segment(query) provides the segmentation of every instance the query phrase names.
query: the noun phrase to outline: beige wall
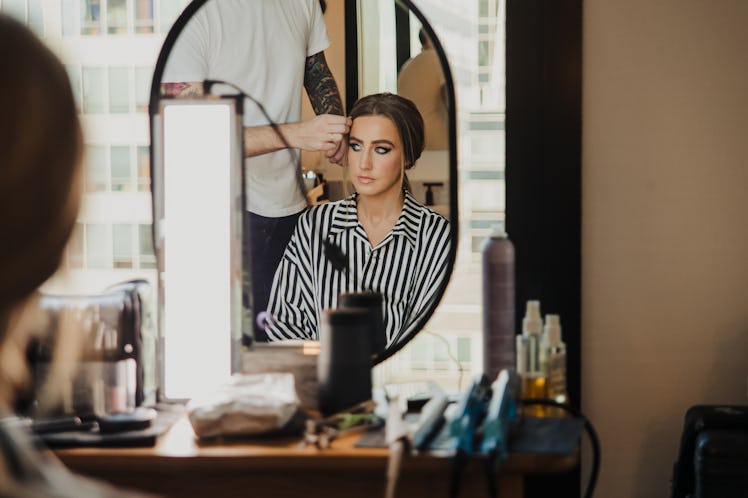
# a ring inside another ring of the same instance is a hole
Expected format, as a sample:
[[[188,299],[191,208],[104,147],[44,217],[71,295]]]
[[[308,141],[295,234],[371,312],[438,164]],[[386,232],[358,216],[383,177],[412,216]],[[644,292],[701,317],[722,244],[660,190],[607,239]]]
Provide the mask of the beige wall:
[[[748,28],[748,2],[741,0],[586,0],[584,4],[583,151],[583,408],[599,430],[603,451],[602,471],[596,497],[666,497],[678,445],[684,411],[693,403],[745,403],[748,368]]]

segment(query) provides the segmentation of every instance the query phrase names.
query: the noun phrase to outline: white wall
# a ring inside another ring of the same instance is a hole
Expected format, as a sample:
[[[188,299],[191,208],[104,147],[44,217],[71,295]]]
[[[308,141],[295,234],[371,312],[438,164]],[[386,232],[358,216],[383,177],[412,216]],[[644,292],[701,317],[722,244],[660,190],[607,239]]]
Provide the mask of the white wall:
[[[748,3],[743,0],[586,0],[584,4],[583,139],[583,408],[599,430],[603,451],[602,471],[596,497],[666,497],[685,410],[694,403],[746,403],[746,378],[748,374],[748,28]]]

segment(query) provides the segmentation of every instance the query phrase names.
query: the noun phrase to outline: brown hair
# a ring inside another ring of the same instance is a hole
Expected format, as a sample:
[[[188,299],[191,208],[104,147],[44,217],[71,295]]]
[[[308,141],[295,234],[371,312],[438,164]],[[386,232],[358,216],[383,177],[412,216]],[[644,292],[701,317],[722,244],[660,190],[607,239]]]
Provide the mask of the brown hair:
[[[423,118],[414,103],[408,99],[392,93],[380,93],[366,96],[355,102],[351,109],[350,116],[354,121],[357,117],[366,116],[381,116],[389,118],[397,128],[402,142],[406,169],[411,169],[420,156],[424,148],[425,139]]]
[[[21,24],[5,16],[0,16],[0,74],[4,75],[3,90],[0,94],[0,227],[0,233],[7,242],[0,245],[0,308],[27,296],[52,274],[57,267],[76,218],[80,193],[80,165],[82,153],[82,137],[74,98],[65,69],[52,52]]]
[[[83,142],[75,101],[65,69],[55,55],[23,25],[0,13],[0,73],[4,78],[3,90],[0,94],[0,235],[3,241],[0,246],[0,352],[12,342],[24,342],[11,335],[11,316],[58,267],[65,247],[76,220],[80,200],[81,165]],[[0,371],[0,385],[3,377],[12,373]]]

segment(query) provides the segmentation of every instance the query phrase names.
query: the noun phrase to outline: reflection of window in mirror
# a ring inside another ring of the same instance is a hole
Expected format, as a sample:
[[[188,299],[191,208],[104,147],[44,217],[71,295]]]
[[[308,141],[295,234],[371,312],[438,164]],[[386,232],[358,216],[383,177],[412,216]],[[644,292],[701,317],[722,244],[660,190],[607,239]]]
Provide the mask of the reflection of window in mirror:
[[[453,390],[461,380],[462,386],[482,370],[481,315],[481,289],[480,245],[494,223],[504,223],[504,126],[505,122],[504,83],[504,0],[419,0],[417,5],[432,25],[449,59],[456,91],[460,192],[460,242],[455,267],[444,297],[424,330],[399,353],[376,368],[376,382],[434,380]],[[419,52],[421,45],[418,39],[419,24],[412,14],[409,30],[411,56]]]

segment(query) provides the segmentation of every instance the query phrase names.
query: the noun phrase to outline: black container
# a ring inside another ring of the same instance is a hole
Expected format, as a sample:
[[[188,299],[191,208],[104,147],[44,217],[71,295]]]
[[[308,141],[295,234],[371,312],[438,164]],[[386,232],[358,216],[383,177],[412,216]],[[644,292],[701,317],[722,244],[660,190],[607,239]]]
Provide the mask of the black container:
[[[515,340],[515,288],[514,265],[514,246],[502,229],[495,228],[491,235],[482,244],[483,300],[483,325],[484,373],[490,379],[494,380],[502,369],[512,369],[516,367]]]
[[[318,360],[318,401],[320,412],[324,415],[332,414],[352,407],[359,403],[371,399],[372,394],[371,371],[371,344],[369,336],[369,328],[370,311],[364,308],[340,308],[335,310],[323,310],[320,332],[320,352]]]
[[[371,291],[366,292],[362,292],[340,293],[338,300],[338,306],[342,308],[366,308],[369,312],[369,318],[368,320],[371,349],[371,356],[375,357],[379,354],[384,351],[386,344],[386,336],[383,319],[383,298],[382,294]]]

